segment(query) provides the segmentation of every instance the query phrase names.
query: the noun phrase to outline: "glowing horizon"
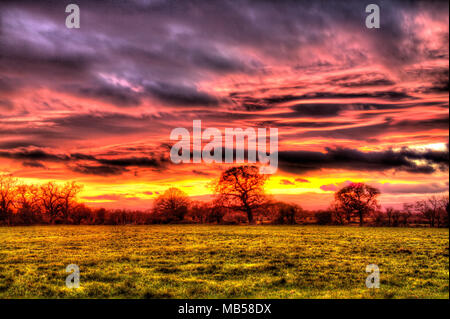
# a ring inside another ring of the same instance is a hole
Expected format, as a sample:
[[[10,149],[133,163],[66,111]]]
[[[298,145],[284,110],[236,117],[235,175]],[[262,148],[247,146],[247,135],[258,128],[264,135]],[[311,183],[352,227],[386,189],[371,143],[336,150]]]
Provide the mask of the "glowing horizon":
[[[167,3],[144,4],[137,2],[111,4],[106,17],[100,4],[81,1],[82,27],[76,31],[64,27],[64,5],[1,3],[0,11],[0,173],[9,173],[27,183],[74,180],[85,186],[79,198],[91,206],[144,209],[149,207],[155,197],[169,187],[178,187],[194,198],[208,198],[211,192],[206,185],[226,168],[227,164],[172,164],[169,159],[170,133],[173,128],[182,127],[192,130],[192,120],[201,119],[203,128],[275,127],[279,134],[279,168],[267,184],[266,191],[277,198],[298,203],[307,209],[326,208],[336,188],[348,181],[369,183],[381,188],[381,204],[396,206],[430,195],[448,194],[448,109],[448,4],[444,2],[431,5],[392,3],[382,4],[381,29],[367,29],[364,25],[364,4],[335,2],[319,8],[316,3],[257,3],[244,1],[239,5],[227,2],[194,5],[187,1],[174,8]]]

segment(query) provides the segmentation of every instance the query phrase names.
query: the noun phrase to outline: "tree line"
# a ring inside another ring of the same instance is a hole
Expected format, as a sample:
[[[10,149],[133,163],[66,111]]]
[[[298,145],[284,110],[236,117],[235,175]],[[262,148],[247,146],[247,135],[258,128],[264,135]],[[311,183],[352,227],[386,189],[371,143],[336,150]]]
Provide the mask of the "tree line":
[[[200,223],[223,224],[284,224],[359,225],[400,227],[398,226],[412,226],[449,227],[449,196],[432,196],[427,199],[405,204],[401,210],[388,207],[383,210],[378,202],[380,190],[364,183],[352,183],[336,191],[334,201],[327,210],[308,211],[295,204],[277,201],[263,191],[268,177],[259,173],[259,167],[247,165],[234,167],[223,172],[218,179],[211,182],[210,187],[214,194],[213,200],[208,202],[191,200],[188,195],[178,188],[172,187],[156,198],[152,207],[144,211],[134,210],[110,210],[102,208],[90,208],[76,199],[83,187],[73,181],[61,185],[51,181],[41,185],[29,185],[21,183],[11,175],[0,175],[0,224],[9,225],[57,224],[110,225],[135,224]]]

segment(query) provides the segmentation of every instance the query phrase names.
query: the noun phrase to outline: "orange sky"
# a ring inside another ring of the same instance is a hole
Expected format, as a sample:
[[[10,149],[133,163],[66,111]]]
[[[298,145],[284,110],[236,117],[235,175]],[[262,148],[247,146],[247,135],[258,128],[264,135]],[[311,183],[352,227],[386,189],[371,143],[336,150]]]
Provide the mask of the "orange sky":
[[[207,184],[228,166],[224,164],[172,164],[169,159],[170,133],[173,128],[182,127],[192,131],[192,120],[202,120],[202,127],[228,128],[267,127],[277,128],[279,133],[279,168],[266,185],[267,192],[279,199],[296,202],[308,209],[327,207],[336,189],[348,182],[366,182],[382,189],[382,205],[399,205],[433,194],[448,194],[448,61],[448,5],[445,1],[432,4],[392,2],[381,7],[381,29],[366,29],[364,23],[364,6],[357,2],[332,2],[327,6],[305,2],[256,3],[243,1],[240,5],[222,1],[210,1],[200,4],[187,1],[174,5],[131,2],[124,8],[120,2],[109,6],[81,1],[82,25],[80,29],[65,29],[62,3],[37,4],[25,1],[19,4],[6,2],[0,6],[0,173],[10,173],[28,183],[75,180],[85,185],[80,198],[92,206],[148,209],[155,197],[169,187],[174,186],[199,199],[207,199],[210,193]]]

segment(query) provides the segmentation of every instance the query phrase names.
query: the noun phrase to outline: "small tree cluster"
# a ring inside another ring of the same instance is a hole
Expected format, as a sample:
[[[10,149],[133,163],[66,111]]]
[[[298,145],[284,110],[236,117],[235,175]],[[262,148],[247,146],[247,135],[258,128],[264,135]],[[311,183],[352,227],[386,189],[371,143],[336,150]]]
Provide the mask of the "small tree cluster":
[[[72,223],[72,217],[85,207],[76,202],[76,197],[81,190],[81,186],[74,182],[68,182],[62,185],[51,182],[38,186],[19,183],[18,180],[10,175],[0,175],[0,222],[25,224],[44,223]]]
[[[344,187],[335,193],[335,200],[327,210],[307,212],[296,204],[274,201],[264,194],[264,185],[267,177],[260,174],[256,166],[240,166],[228,169],[211,185],[216,195],[210,202],[192,201],[187,194],[177,188],[171,187],[155,199],[153,207],[145,211],[93,209],[77,201],[77,196],[83,187],[74,182],[62,184],[51,182],[40,185],[26,185],[9,175],[0,175],[0,224],[15,225],[46,224],[76,224],[109,225],[142,224],[194,223],[229,224],[258,223],[285,224],[314,223],[322,225],[343,225],[358,221],[360,225],[388,226],[395,227],[426,224],[432,227],[449,226],[449,196],[438,197],[432,196],[427,199],[417,201],[413,204],[404,204],[403,209],[386,208],[382,211],[377,201],[379,190],[363,183],[355,183]]]
[[[359,220],[360,227],[364,224],[364,218],[371,213],[380,207],[377,200],[380,193],[378,189],[363,183],[353,183],[342,188],[335,193],[335,201],[333,209],[336,217],[339,216],[339,220],[340,222],[344,220],[349,224],[353,216],[356,216]]]
[[[425,219],[427,223],[430,227],[434,227],[449,226],[449,195],[441,197],[432,196],[427,199],[423,200],[416,201],[414,205],[414,210],[421,215],[423,219]]]

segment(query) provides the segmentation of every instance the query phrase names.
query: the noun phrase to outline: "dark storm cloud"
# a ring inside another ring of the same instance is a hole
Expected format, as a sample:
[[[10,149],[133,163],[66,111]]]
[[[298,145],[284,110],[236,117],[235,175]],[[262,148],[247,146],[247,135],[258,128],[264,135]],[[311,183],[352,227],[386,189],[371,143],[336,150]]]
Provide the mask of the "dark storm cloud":
[[[206,176],[211,176],[211,174],[203,171],[194,169],[193,171],[192,169],[192,173],[197,174],[195,175]]]
[[[154,6],[143,6],[139,3],[128,2],[125,7],[119,0],[107,3],[87,1],[76,2],[84,13],[82,28],[69,33],[62,23],[65,17],[64,6],[55,1],[38,4],[26,1],[1,5],[2,11],[3,32],[0,38],[0,71],[5,70],[16,78],[25,79],[25,86],[45,83],[57,90],[108,102],[119,107],[140,105],[142,98],[155,98],[164,104],[186,106],[214,106],[218,104],[218,99],[207,92],[202,92],[197,89],[197,83],[204,78],[203,70],[215,74],[224,74],[236,72],[250,73],[259,64],[250,58],[241,59],[239,54],[222,50],[217,46],[222,40],[211,41],[215,36],[197,24],[197,14],[208,14],[194,8],[194,3],[177,2],[175,8],[170,1]],[[145,88],[144,94],[138,94],[120,85],[109,85],[105,82],[111,76],[118,76],[124,78],[131,84]],[[225,4],[231,11],[227,14],[235,14],[235,7]],[[46,45],[38,45],[35,40],[38,36]],[[3,80],[0,84],[0,90],[7,89]],[[201,39],[198,35],[201,31],[208,39]],[[104,9],[109,14],[108,20],[104,20]],[[180,36],[174,35],[175,28],[179,28]],[[194,31],[192,36],[186,34],[190,30]],[[107,78],[100,78],[101,73]]]
[[[320,103],[316,104],[301,104],[295,105],[291,107],[295,112],[296,115],[301,116],[323,117],[327,117],[334,116],[338,115],[342,110],[349,109],[349,106],[345,104],[331,104]]]
[[[156,117],[149,115],[139,115],[137,116],[119,113],[101,112],[95,112],[97,113],[78,114],[74,114],[63,117],[48,119],[46,121],[53,129],[57,128],[63,129],[72,135],[82,136],[92,134],[128,134],[148,131],[150,128],[159,125],[154,121]]]
[[[198,89],[194,87],[174,85],[169,84],[165,83],[159,83],[152,86],[147,86],[147,91],[154,96],[159,100],[169,105],[182,106],[217,106],[219,101],[214,97],[204,92],[198,91]]]
[[[94,136],[102,137],[107,136],[122,135],[120,136],[145,132],[151,132],[152,129],[163,127],[163,125],[156,120],[163,116],[170,119],[172,116],[162,112],[158,118],[153,115],[137,115],[106,112],[74,113],[68,115],[54,118],[50,117],[42,120],[45,125],[29,125],[25,126],[26,123],[16,122],[0,121],[0,135],[9,136],[16,136],[21,142],[0,142],[0,149],[4,148],[9,149],[17,147],[36,146],[58,146],[63,141],[81,140],[90,139]]]
[[[448,117],[422,120],[409,120],[395,121],[391,118],[385,118],[383,122],[375,124],[357,126],[346,128],[328,129],[317,131],[311,131],[303,133],[301,137],[325,137],[350,139],[359,140],[370,140],[382,134],[386,134],[390,132],[417,132],[418,129],[425,131],[433,129],[448,129],[449,126]]]
[[[154,168],[161,168],[168,163],[168,160],[163,153],[159,152],[154,152],[148,156],[134,157],[126,157],[120,156],[123,154],[108,154],[116,156],[113,158],[106,158],[100,155],[93,155],[78,153],[74,153],[70,155],[70,161],[81,161],[94,162],[103,165],[107,166],[128,168],[129,167]]]
[[[270,103],[277,103],[286,101],[303,100],[331,99],[356,99],[367,98],[382,99],[390,101],[402,100],[407,99],[414,99],[416,98],[403,92],[393,91],[378,91],[380,92],[362,93],[340,93],[324,92],[310,93],[303,95],[295,96],[275,97],[266,99]]]
[[[295,111],[297,115],[314,116],[334,116],[338,115],[340,111],[353,109],[360,110],[387,109],[404,108],[412,105],[398,102],[400,101],[409,100],[416,100],[417,98],[403,92],[391,91],[379,91],[381,92],[363,93],[344,93],[316,92],[300,95],[294,95],[290,94],[266,97],[264,98],[256,98],[249,96],[242,96],[237,93],[230,94],[230,98],[235,104],[248,111],[262,111],[286,102],[301,101],[330,100],[335,100],[335,103],[307,103],[297,104],[290,107]],[[391,104],[383,103],[354,103],[353,101],[359,99],[367,99],[365,98],[375,99],[391,103]],[[393,105],[392,102],[397,102]]]
[[[78,164],[78,165],[69,167],[72,171],[83,174],[90,175],[109,176],[116,175],[120,175],[123,173],[128,171],[126,168],[113,166],[103,165],[87,165]]]
[[[247,65],[243,62],[235,58],[227,57],[223,55],[218,52],[200,50],[196,52],[192,52],[190,56],[188,56],[190,62],[199,67],[212,71],[225,74],[228,73],[236,73],[241,72],[252,73],[255,66],[259,64],[255,61],[250,61],[254,65]]]
[[[22,147],[28,147],[33,146],[37,147],[41,146],[37,143],[31,142],[32,141],[20,140],[12,140],[14,141],[10,141],[0,142],[0,149],[14,149]]]
[[[344,169],[362,171],[382,171],[392,169],[414,173],[420,173],[429,174],[435,172],[437,166],[442,170],[448,170],[448,165],[449,155],[448,151],[436,151],[430,150],[422,151],[418,151],[407,149],[396,151],[391,150],[379,152],[362,152],[358,150],[343,148],[327,148],[325,153],[318,152],[298,151],[283,151],[279,152],[279,165],[280,169],[290,172],[301,173],[308,171],[319,170],[323,168]],[[426,164],[417,164],[413,160],[423,160]]]
[[[390,86],[396,84],[389,79],[385,78],[385,76],[381,74],[353,74],[349,75],[329,78],[327,83],[343,87],[354,88],[372,87],[383,86]]]
[[[65,4],[59,1],[35,2],[30,1],[2,2],[3,29],[0,38],[2,59],[0,68],[19,75],[27,74],[27,82],[38,77],[49,79],[57,77],[66,78],[67,84],[87,82],[86,87],[90,88],[95,83],[98,72],[106,71],[117,74],[134,74],[129,80],[135,84],[150,82],[169,83],[166,87],[150,86],[149,91],[164,103],[186,105],[216,105],[218,101],[207,92],[196,92],[196,84],[205,77],[201,69],[217,74],[240,72],[263,72],[264,63],[256,58],[239,54],[228,48],[251,48],[262,56],[284,60],[295,59],[300,49],[309,46],[326,45],[340,29],[355,30],[357,37],[370,39],[371,49],[379,58],[389,65],[398,67],[430,54],[417,47],[418,40],[413,32],[402,25],[404,14],[410,14],[425,9],[421,1],[411,2],[395,1],[381,4],[383,13],[382,26],[377,32],[368,32],[363,26],[365,15],[365,4],[358,1],[331,1],[324,3],[305,1],[281,1],[277,2],[231,1],[170,1],[132,2],[112,1],[106,2],[81,0],[77,2],[84,13],[81,29],[71,31],[72,37],[67,37],[68,33],[63,24]],[[97,88],[83,92],[92,97],[110,101],[119,106],[139,105],[139,99],[124,93],[121,88]],[[370,97],[392,99],[412,98],[401,91],[369,94],[353,94],[347,95],[324,93],[303,97],[305,99]],[[374,87],[394,84],[390,79],[373,79],[340,84],[347,87]],[[438,15],[449,6],[444,2],[435,2],[426,6],[426,11]],[[328,52],[348,63],[364,53],[338,52]],[[27,19],[35,19],[35,25],[41,24],[43,29],[34,30]],[[36,45],[35,36],[44,37],[46,45]],[[28,15],[18,14],[12,9],[19,9]],[[438,54],[442,48],[438,48],[434,55]]]
[[[107,158],[87,154],[75,153],[69,155],[63,154],[54,154],[41,150],[21,150],[17,151],[0,151],[0,157],[15,160],[22,161],[23,165],[30,167],[40,167],[45,165],[39,162],[59,162],[66,163],[70,169],[76,172],[88,174],[109,175],[117,175],[122,173],[128,171],[128,167],[155,168],[161,169],[170,161],[161,154],[155,154],[145,157],[123,157]]]
[[[448,93],[449,89],[449,70],[447,69],[441,70],[443,69],[434,70],[434,71],[431,76],[432,85],[421,92],[430,93]]]
[[[70,158],[76,161],[79,160],[85,160],[94,161],[96,160],[95,156],[86,154],[76,153],[72,153],[74,154],[70,154]]]
[[[359,111],[382,110],[392,110],[405,108],[415,106],[411,104],[389,104],[367,103],[303,103],[294,105],[290,108],[294,111],[293,116],[320,117],[333,117],[339,115],[343,111]],[[380,115],[380,112],[377,112],[376,115]],[[420,106],[425,106],[424,104],[420,104]]]
[[[201,43],[193,43],[189,44],[180,39],[176,42],[164,41],[163,38],[159,47],[146,47],[139,43],[132,45],[124,46],[119,49],[119,54],[127,57],[138,63],[145,64],[155,64],[154,69],[149,69],[155,72],[158,68],[163,67],[174,72],[178,71],[172,68],[178,67],[182,70],[189,70],[194,71],[198,69],[205,71],[219,72],[224,74],[236,72],[251,72],[253,67],[238,59],[238,57],[228,56],[211,46],[207,47]],[[257,62],[251,61],[255,67]],[[169,34],[165,32],[159,36]]]
[[[26,161],[22,163],[23,168],[24,167],[39,168],[45,168],[47,167],[43,164],[39,162],[35,161]]]
[[[145,157],[129,157],[131,158],[109,159],[98,159],[97,157],[96,161],[102,164],[105,164],[115,166],[126,167],[130,166],[141,167],[160,167],[162,164],[162,159]]]
[[[383,86],[387,86],[394,85],[395,83],[389,80],[385,79],[378,79],[376,80],[366,81],[354,82],[338,84],[341,86],[346,87],[352,88],[350,87],[366,87]]]
[[[42,150],[26,150],[22,151],[14,151],[10,152],[4,151],[0,151],[0,157],[18,160],[36,160],[54,162],[59,162],[68,161],[70,158],[66,155],[59,155],[48,153]]]
[[[89,88],[87,87],[79,88],[77,91],[78,94],[88,97],[105,101],[117,106],[137,106],[141,104],[141,101],[137,95],[128,89],[104,86],[102,87]]]
[[[28,77],[20,79],[18,77],[10,79],[9,89],[13,89],[12,82],[16,82],[16,87],[19,84],[26,85],[27,81],[35,82],[53,80],[57,79],[61,80],[80,79],[85,79],[93,64],[95,58],[81,55],[75,55],[68,53],[54,53],[40,52],[38,47],[27,48],[8,45],[4,45],[0,50],[1,59],[0,60],[0,70],[6,71],[13,75],[17,76]],[[2,39],[0,36],[0,43],[2,43]]]
[[[147,157],[142,157],[118,158],[110,159],[100,158],[90,155],[78,154],[71,154],[71,159],[75,161],[75,165],[70,165],[68,166],[72,171],[83,174],[104,176],[119,175],[123,174],[125,172],[129,172],[129,167],[152,168],[161,168],[165,165],[166,159],[159,157],[155,158]],[[78,163],[77,161],[89,162],[91,164],[82,163]]]
[[[327,121],[320,122],[310,121],[300,121],[292,122],[294,121],[284,122],[273,120],[268,120],[266,121],[259,121],[255,123],[256,126],[261,127],[268,127],[291,128],[309,128],[313,129],[322,128],[329,128],[339,126],[344,126],[351,125],[354,123],[348,122],[341,122],[335,121],[337,122]],[[296,118],[299,116],[291,116]],[[280,116],[283,117],[285,116]]]

